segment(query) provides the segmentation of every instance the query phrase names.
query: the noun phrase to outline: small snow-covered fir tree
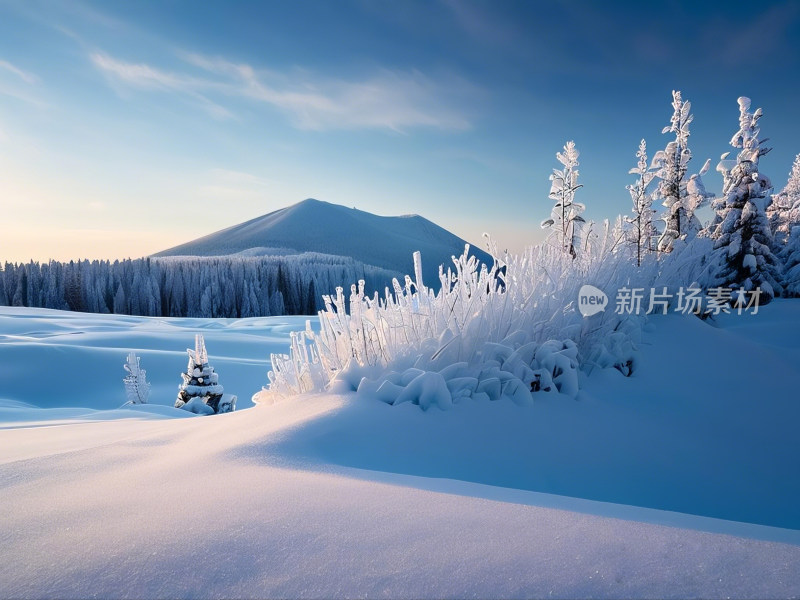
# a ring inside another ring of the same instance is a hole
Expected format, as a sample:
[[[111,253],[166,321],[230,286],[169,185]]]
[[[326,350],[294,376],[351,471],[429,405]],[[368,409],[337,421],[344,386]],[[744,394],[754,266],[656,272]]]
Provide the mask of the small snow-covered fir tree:
[[[758,122],[762,115],[762,109],[750,112],[751,100],[742,96],[738,100],[740,111],[740,127],[729,143],[740,150],[735,160],[728,160],[729,153],[724,153],[717,169],[724,176],[723,199],[716,203],[718,214],[718,224],[710,234],[715,240],[713,253],[709,262],[710,268],[708,287],[721,287],[751,291],[758,287],[761,289],[760,303],[765,304],[781,291],[782,268],[780,262],[771,249],[772,239],[765,211],[772,186],[770,180],[759,171],[759,159],[772,150],[764,145],[767,140],[760,140]]]
[[[787,183],[783,190],[772,197],[772,202],[767,209],[767,215],[776,247],[780,248],[786,243],[793,227],[800,224],[800,153],[795,158]]]
[[[563,151],[556,154],[557,160],[563,165],[563,169],[553,169],[553,173],[550,177],[551,187],[549,198],[556,202],[551,213],[551,218],[542,222],[542,228],[551,230],[546,242],[569,254],[574,260],[581,245],[582,230],[586,220],[580,214],[585,210],[585,206],[574,201],[576,190],[582,186],[577,181],[579,173],[577,168],[579,153],[576,148],[574,141],[568,141],[565,145]]]
[[[197,334],[195,338],[195,350],[187,349],[189,359],[186,372],[181,374],[183,382],[180,386],[175,408],[184,408],[202,414],[209,414],[229,412],[235,409],[235,398],[228,395],[223,395],[223,387],[218,380],[218,375],[210,365],[203,335]]]
[[[636,154],[638,165],[630,170],[629,174],[637,175],[636,183],[626,186],[630,194],[633,205],[633,216],[626,219],[629,226],[625,233],[625,238],[631,248],[636,261],[636,265],[640,266],[645,255],[651,251],[653,247],[652,241],[657,232],[653,220],[656,211],[652,209],[653,197],[649,188],[656,176],[656,172],[648,166],[646,143],[643,138]]]
[[[127,362],[123,365],[128,374],[124,377],[123,381],[125,386],[127,400],[129,404],[144,404],[148,402],[150,390],[150,385],[146,380],[146,371],[140,367],[140,358],[136,356],[135,352],[130,352],[127,358]]]

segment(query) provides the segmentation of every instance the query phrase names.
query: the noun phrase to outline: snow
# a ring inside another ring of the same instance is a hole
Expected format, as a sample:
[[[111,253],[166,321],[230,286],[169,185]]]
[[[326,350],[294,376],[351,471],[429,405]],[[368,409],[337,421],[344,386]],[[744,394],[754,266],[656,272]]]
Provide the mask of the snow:
[[[791,597],[800,589],[800,495],[797,385],[800,378],[800,302],[778,299],[754,315],[721,314],[713,323],[674,313],[649,319],[640,346],[640,364],[629,379],[612,368],[581,375],[577,400],[561,393],[535,394],[533,403],[519,405],[507,397],[490,402],[464,396],[449,410],[422,410],[408,401],[394,407],[367,393],[309,395],[199,420],[170,406],[185,366],[184,347],[201,331],[227,388],[245,398],[265,382],[267,352],[283,350],[302,320],[279,318],[238,320],[150,319],[10,308],[0,310],[0,366],[5,400],[0,406],[0,588],[6,597],[587,597]],[[149,404],[115,410],[125,399],[120,365],[131,348],[141,357],[153,387]],[[478,385],[457,363],[441,374],[451,396]],[[409,370],[395,378],[405,389],[422,375]],[[439,384],[421,384],[436,401],[445,393]],[[64,371],[76,385],[63,386]]]
[[[195,334],[202,333],[212,351],[211,359],[216,369],[228,383],[225,390],[238,396],[237,409],[251,407],[250,395],[264,384],[269,366],[269,353],[285,350],[289,332],[301,327],[306,319],[301,317],[284,317],[232,319],[155,318],[78,313],[41,309],[0,307],[0,399],[25,402],[42,409],[70,407],[99,410],[117,409],[126,401],[123,364],[130,351],[134,351],[147,369],[147,379],[152,385],[148,403],[172,407],[186,364],[186,348],[193,344]]]
[[[204,402],[202,398],[196,396],[191,398],[188,402],[182,403],[177,408],[199,415],[214,415],[214,409]]]
[[[800,413],[795,391],[800,383],[800,354],[795,341],[800,329],[800,304],[778,300],[755,315],[720,315],[721,327],[715,327],[692,316],[671,314],[652,319],[653,330],[645,335],[638,369],[627,379],[614,369],[596,370],[583,379],[577,401],[562,394],[534,395],[534,405],[520,408],[507,398],[493,403],[464,398],[450,412],[422,411],[412,406],[389,406],[359,394],[359,401],[308,426],[301,437],[285,436],[274,450],[356,468],[455,479],[508,488],[522,489],[794,529],[800,529],[800,477],[800,443],[795,432]]]

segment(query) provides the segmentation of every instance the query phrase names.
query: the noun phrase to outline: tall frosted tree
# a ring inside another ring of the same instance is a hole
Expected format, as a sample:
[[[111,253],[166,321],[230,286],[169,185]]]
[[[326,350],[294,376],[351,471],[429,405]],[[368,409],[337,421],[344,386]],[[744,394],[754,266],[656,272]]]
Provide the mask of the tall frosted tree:
[[[630,194],[633,205],[633,216],[627,219],[629,226],[625,232],[625,237],[628,243],[633,250],[637,266],[641,265],[644,256],[652,250],[652,240],[657,234],[653,219],[656,211],[652,209],[653,196],[649,189],[656,176],[655,171],[648,167],[648,161],[646,143],[642,138],[636,155],[638,164],[628,172],[637,176],[636,183],[626,186]]]
[[[581,244],[581,234],[585,220],[580,214],[585,210],[585,206],[574,201],[576,190],[582,187],[577,181],[579,173],[577,168],[579,153],[575,146],[574,141],[568,141],[561,152],[556,153],[556,159],[562,164],[562,169],[555,168],[550,176],[551,186],[549,198],[555,202],[550,218],[542,222],[542,228],[550,230],[546,242],[558,248],[575,259]]]
[[[772,202],[767,209],[767,214],[776,247],[779,247],[786,243],[793,227],[800,224],[800,153],[795,158],[787,183],[783,190],[772,197]]]
[[[782,269],[780,262],[771,249],[772,239],[765,211],[770,199],[771,181],[759,171],[759,159],[772,150],[764,145],[767,140],[759,139],[760,131],[758,123],[762,115],[761,109],[750,112],[751,100],[741,96],[738,101],[740,111],[739,128],[729,143],[739,150],[736,159],[728,159],[729,153],[723,154],[717,169],[723,176],[723,198],[717,204],[718,224],[710,234],[715,240],[713,253],[709,262],[710,274],[707,287],[721,287],[749,291],[759,287],[761,291],[760,303],[766,303],[781,292]]]
[[[658,242],[658,250],[662,252],[671,252],[675,241],[686,237],[691,228],[689,224],[692,216],[688,203],[687,178],[688,165],[692,156],[688,144],[690,133],[690,125],[693,120],[690,102],[683,100],[680,91],[673,91],[673,114],[669,124],[661,132],[665,134],[670,133],[674,135],[674,139],[668,143],[665,149],[657,152],[653,158],[653,166],[660,181],[656,190],[656,195],[666,209],[663,214],[664,230]]]

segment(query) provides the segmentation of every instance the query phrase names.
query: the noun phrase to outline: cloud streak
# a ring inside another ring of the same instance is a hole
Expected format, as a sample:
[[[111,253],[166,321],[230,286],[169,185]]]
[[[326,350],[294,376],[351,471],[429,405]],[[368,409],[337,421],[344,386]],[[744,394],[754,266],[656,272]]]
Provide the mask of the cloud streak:
[[[35,75],[25,71],[5,60],[0,60],[0,69],[11,73],[26,83],[31,84],[37,83],[40,79]]]
[[[176,93],[190,100],[197,106],[215,119],[222,120],[233,118],[233,113],[208,97],[201,91],[210,87],[206,81],[199,79],[169,72],[143,64],[129,63],[117,60],[103,53],[93,52],[89,57],[93,65],[101,72],[114,81],[143,90],[170,92]]]
[[[226,106],[236,99],[279,110],[296,129],[317,131],[363,129],[381,129],[401,132],[415,128],[432,128],[451,131],[465,130],[471,128],[471,119],[459,98],[476,96],[480,92],[466,81],[451,76],[433,79],[416,70],[406,71],[379,69],[363,79],[349,80],[317,76],[307,71],[296,69],[283,72],[259,69],[245,63],[236,63],[217,57],[212,58],[192,53],[179,53],[184,64],[195,73],[167,71],[147,64],[125,62],[102,53],[89,54],[92,65],[114,81],[144,91],[169,91],[193,100],[213,116],[228,118],[234,113]]]
[[[7,96],[41,109],[47,108],[47,104],[36,97],[39,88],[34,86],[40,83],[40,78],[36,75],[28,71],[22,69],[8,61],[0,59],[0,96]]]

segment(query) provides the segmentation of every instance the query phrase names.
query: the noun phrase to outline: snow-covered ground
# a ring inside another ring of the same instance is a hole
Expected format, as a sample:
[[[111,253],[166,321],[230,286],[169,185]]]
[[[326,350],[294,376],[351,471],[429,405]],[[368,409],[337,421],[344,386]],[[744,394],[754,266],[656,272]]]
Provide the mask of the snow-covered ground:
[[[123,317],[5,308],[0,314],[0,528],[0,596],[5,597],[567,597],[795,597],[800,591],[800,437],[796,433],[800,407],[796,392],[800,375],[800,301],[776,301],[756,315],[727,316],[713,327],[692,317],[672,315],[650,319],[636,375],[628,380],[612,369],[587,376],[577,400],[556,396],[522,407],[504,399],[494,403],[462,402],[447,412],[405,404],[397,406],[355,395],[302,397],[224,415],[170,419],[184,413],[171,408],[195,332],[204,334],[211,360],[227,392],[238,394],[240,409],[265,381],[269,352],[285,351],[289,331],[303,327],[303,318],[274,318],[233,321]],[[152,384],[150,407],[115,411],[125,400],[122,365],[129,350],[136,350]]]
[[[109,414],[94,414],[94,410],[118,409],[126,400],[122,377],[126,376],[123,365],[130,349],[137,352],[152,388],[150,403],[171,407],[174,403],[187,361],[186,348],[194,348],[195,333],[203,333],[214,366],[227,393],[238,394],[238,408],[252,407],[251,396],[266,383],[270,352],[286,352],[289,332],[305,327],[306,317],[282,317],[234,319],[154,318],[64,312],[55,310],[0,307],[0,423],[22,419],[52,419],[59,415],[105,419]],[[139,407],[136,417],[171,414],[168,410]],[[26,409],[18,403],[26,403],[41,409],[59,409],[36,413]]]

